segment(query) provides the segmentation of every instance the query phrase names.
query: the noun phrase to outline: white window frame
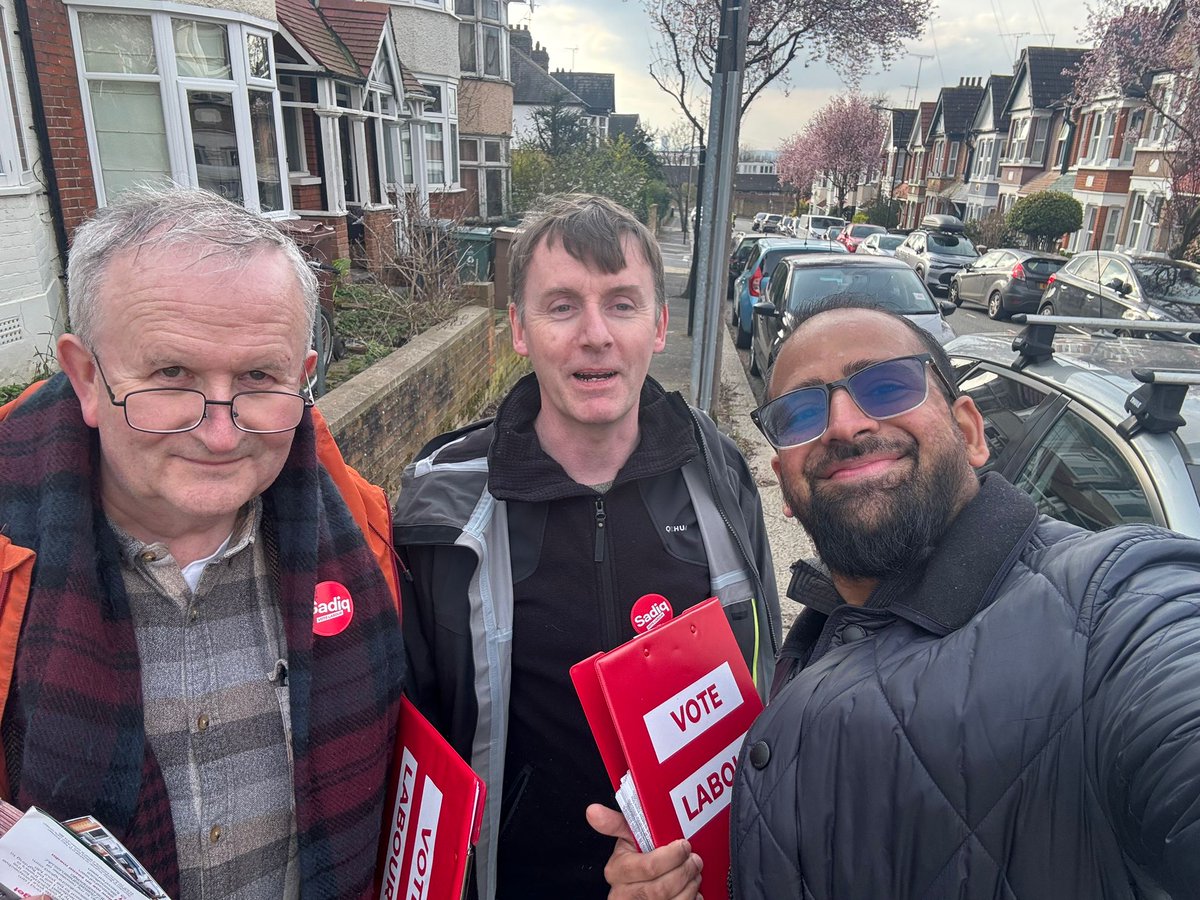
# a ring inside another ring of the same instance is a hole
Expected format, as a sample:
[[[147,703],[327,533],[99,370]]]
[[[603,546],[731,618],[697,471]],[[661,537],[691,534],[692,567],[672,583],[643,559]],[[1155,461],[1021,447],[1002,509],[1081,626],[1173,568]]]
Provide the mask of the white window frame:
[[[1141,138],[1146,126],[1146,108],[1138,107],[1130,110],[1126,122],[1125,133],[1123,137],[1121,153],[1118,160],[1119,164],[1123,166],[1132,165],[1136,149],[1141,143]],[[1141,120],[1139,124],[1134,122],[1139,116]]]
[[[960,151],[960,141],[951,141],[945,159],[944,172],[947,176],[951,176],[955,175]]]
[[[1100,138],[1103,122],[1102,114],[1097,110],[1091,114],[1091,128],[1087,147],[1081,162],[1092,163],[1096,161],[1099,152]]]
[[[457,98],[458,86],[456,82],[428,77],[422,77],[422,84],[432,93],[441,92],[441,109],[435,112],[428,104],[420,116],[423,124],[436,124],[442,126],[441,142],[442,146],[443,178],[442,182],[435,182],[429,178],[428,159],[425,160],[425,179],[430,190],[445,191],[460,189],[458,150],[458,119]],[[420,141],[427,151],[427,137],[423,126]]]
[[[497,1],[498,12],[496,17],[484,16],[487,0],[474,0],[475,13],[471,15],[457,13],[457,7],[453,7],[460,20],[460,34],[463,27],[468,26],[473,29],[474,45],[474,59],[470,61],[471,67],[465,65],[461,55],[461,40],[458,47],[459,51],[460,67],[464,77],[506,81],[510,79],[509,62],[509,38],[507,26],[507,3]],[[495,72],[485,71],[486,41],[489,32],[495,32],[498,42],[498,58],[499,70]]]
[[[19,52],[14,54],[11,39],[12,32],[6,10],[0,8],[0,39],[3,43],[0,47],[0,145],[0,185],[16,187],[26,183],[31,175],[26,146],[23,140],[24,126],[16,94],[16,83],[14,77],[14,60],[20,60]]]
[[[942,174],[943,157],[945,149],[945,142],[944,138],[938,138],[934,145],[934,149],[930,172],[931,177],[938,177]]]
[[[1029,161],[1037,165],[1042,165],[1044,161],[1050,121],[1047,116],[1037,116],[1032,129],[1032,135],[1028,157]]]
[[[1118,206],[1108,206],[1104,228],[1102,232],[1099,249],[1103,251],[1114,250],[1122,218],[1122,207]]]
[[[1103,122],[1103,134],[1097,157],[1093,162],[1104,162],[1110,159],[1115,136],[1116,122],[1117,116],[1115,110],[1109,110],[1104,113]]]
[[[291,216],[291,193],[284,177],[287,173],[286,143],[277,80],[278,72],[273,43],[273,23],[231,12],[216,17],[211,9],[127,0],[126,5],[118,7],[76,1],[67,8],[82,98],[83,113],[98,205],[108,204],[92,110],[90,85],[91,80],[155,83],[159,88],[170,172],[163,175],[180,184],[198,185],[197,172],[187,102],[188,89],[230,94],[232,98],[243,206],[271,218]],[[88,73],[85,66],[79,16],[81,12],[149,17],[158,74]],[[173,18],[209,23],[225,27],[230,56],[231,76],[229,80],[179,76],[172,24]],[[249,105],[249,90],[270,92],[275,130],[276,165],[281,176],[281,204],[278,210],[261,211]],[[249,76],[246,39],[250,34],[266,38],[271,77],[264,79]]]

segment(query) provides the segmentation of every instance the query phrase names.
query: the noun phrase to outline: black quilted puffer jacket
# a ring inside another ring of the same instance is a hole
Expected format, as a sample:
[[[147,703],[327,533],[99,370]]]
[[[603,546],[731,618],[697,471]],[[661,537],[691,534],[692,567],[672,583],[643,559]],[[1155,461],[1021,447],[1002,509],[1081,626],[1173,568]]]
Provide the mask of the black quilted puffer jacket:
[[[1200,897],[1200,543],[1158,528],[1133,526],[1092,534],[1038,515],[1030,499],[996,476],[988,475],[945,539],[909,577],[881,585],[864,608],[843,605],[816,571],[799,564],[788,595],[809,605],[790,633],[777,668],[774,698],[746,737],[733,799],[731,888],[736,900],[795,898],[832,900],[906,900],[910,898],[1062,898]]]

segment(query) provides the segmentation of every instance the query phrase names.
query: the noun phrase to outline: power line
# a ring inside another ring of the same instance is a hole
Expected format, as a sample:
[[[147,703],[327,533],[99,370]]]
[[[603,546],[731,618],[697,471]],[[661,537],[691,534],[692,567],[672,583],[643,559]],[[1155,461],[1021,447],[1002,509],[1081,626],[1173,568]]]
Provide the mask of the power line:
[[[942,86],[947,84],[946,80],[940,59],[940,53],[937,46],[934,24],[931,19],[930,26],[930,35],[934,50],[934,58],[938,66]]]
[[[1005,26],[1001,21],[1000,13],[997,4],[997,0],[991,0],[991,5],[997,28],[997,32],[1003,44],[1006,55],[1011,59],[1015,59],[1015,53],[1009,50],[1008,43],[1005,37]]]

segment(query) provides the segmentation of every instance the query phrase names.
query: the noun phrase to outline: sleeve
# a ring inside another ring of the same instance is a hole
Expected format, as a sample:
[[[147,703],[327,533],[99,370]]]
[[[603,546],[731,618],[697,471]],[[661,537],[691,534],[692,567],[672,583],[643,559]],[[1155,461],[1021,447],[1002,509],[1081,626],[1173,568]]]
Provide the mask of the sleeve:
[[[402,630],[409,661],[408,697],[466,760],[470,761],[477,707],[473,684],[475,671],[471,650],[467,587],[474,568],[474,558],[470,551],[459,547],[420,545],[397,548],[411,576],[402,580]]]
[[[1161,533],[1129,541],[1100,568],[1107,570],[1094,599],[1084,687],[1085,748],[1099,800],[1127,859],[1172,896],[1195,896],[1200,880],[1200,542]]]

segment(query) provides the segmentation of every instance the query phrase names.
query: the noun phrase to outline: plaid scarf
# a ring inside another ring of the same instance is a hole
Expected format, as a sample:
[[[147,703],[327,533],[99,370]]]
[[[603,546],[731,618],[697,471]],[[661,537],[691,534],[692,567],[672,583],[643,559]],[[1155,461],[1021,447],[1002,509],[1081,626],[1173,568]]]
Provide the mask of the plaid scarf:
[[[178,893],[175,835],[164,781],[144,733],[138,649],[119,567],[117,541],[97,502],[98,439],[82,420],[79,403],[65,375],[57,375],[0,424],[0,525],[15,542],[39,553],[2,729],[9,779],[17,806],[36,805],[60,818],[93,813],[119,837],[173,896]],[[264,528],[272,528],[279,581],[278,590],[288,647],[290,704],[294,746],[294,787],[303,899],[370,897],[383,813],[385,784],[404,673],[404,657],[395,602],[358,527],[315,454],[313,422],[306,416],[297,433],[283,471],[264,495]],[[355,603],[352,623],[337,637],[313,637],[313,588],[325,579],[346,585]]]

